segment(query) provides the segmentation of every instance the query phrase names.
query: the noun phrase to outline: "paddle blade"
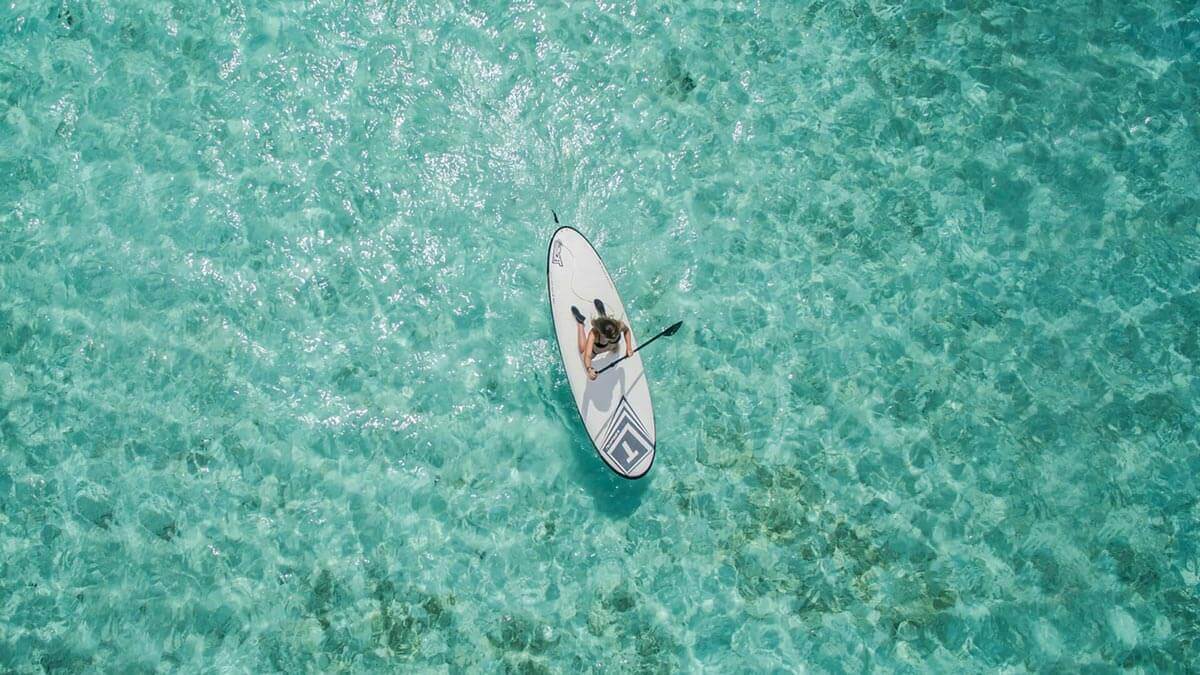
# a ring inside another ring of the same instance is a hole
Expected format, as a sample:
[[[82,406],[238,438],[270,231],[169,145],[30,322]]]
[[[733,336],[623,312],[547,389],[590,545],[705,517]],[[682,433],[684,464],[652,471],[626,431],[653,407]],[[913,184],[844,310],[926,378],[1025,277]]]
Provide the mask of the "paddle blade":
[[[664,336],[673,336],[679,329],[682,325],[683,321],[680,321],[667,328],[663,333]]]

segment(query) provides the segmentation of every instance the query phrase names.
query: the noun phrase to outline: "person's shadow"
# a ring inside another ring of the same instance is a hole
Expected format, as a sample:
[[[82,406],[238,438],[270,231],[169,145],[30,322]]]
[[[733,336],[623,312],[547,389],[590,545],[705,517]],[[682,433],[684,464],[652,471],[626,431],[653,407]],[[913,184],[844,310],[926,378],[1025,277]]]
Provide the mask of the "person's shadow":
[[[597,380],[586,382],[583,400],[583,410],[587,411],[593,408],[603,411],[611,411],[615,405],[614,399],[618,393],[625,391],[626,374],[624,368],[619,368],[614,372],[609,372],[597,375]],[[598,371],[613,361],[613,357],[593,361],[593,367]]]

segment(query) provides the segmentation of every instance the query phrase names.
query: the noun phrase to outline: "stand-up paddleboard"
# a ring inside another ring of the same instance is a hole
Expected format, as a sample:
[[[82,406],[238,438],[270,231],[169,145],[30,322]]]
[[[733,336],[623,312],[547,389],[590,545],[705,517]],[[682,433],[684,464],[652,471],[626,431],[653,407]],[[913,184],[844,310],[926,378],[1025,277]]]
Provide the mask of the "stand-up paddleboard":
[[[594,447],[601,458],[613,471],[624,478],[635,479],[645,475],[653,463],[656,439],[652,403],[640,353],[636,353],[592,381],[588,379],[578,343],[577,323],[570,310],[574,304],[588,319],[584,324],[585,335],[591,328],[591,319],[598,315],[593,300],[601,299],[609,316],[622,319],[633,330],[618,293],[600,257],[587,239],[573,228],[564,225],[554,233],[548,249],[547,270],[549,297],[553,322],[566,374],[581,418]],[[600,354],[593,358],[592,366],[598,371],[625,355],[625,346],[623,340],[618,354]]]

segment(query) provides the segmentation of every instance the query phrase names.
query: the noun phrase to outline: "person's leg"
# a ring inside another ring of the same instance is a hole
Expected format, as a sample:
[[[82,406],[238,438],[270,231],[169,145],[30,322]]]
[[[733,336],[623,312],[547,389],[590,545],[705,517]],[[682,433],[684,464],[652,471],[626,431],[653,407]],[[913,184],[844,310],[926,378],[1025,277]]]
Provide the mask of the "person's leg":
[[[578,348],[580,355],[584,353],[586,346],[586,333],[584,329],[585,318],[576,306],[572,306],[571,309],[572,314],[577,323]]]

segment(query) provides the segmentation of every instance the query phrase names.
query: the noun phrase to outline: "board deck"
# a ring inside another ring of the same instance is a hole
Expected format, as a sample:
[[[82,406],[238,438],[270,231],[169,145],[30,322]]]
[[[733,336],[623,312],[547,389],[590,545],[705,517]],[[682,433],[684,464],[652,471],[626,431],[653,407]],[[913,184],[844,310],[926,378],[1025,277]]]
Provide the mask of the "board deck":
[[[552,318],[565,372],[581,419],[596,451],[608,467],[623,478],[634,479],[644,476],[653,464],[656,441],[654,417],[649,388],[640,354],[636,353],[593,381],[589,381],[578,346],[577,323],[570,310],[573,304],[589,319],[584,325],[585,332],[591,329],[591,319],[598,315],[592,301],[598,297],[605,306],[608,315],[625,321],[634,336],[634,347],[638,345],[633,328],[620,297],[600,257],[586,237],[572,227],[562,226],[552,235],[547,256],[547,281]],[[600,354],[593,358],[593,366],[597,371],[625,354],[623,341],[618,354]]]

